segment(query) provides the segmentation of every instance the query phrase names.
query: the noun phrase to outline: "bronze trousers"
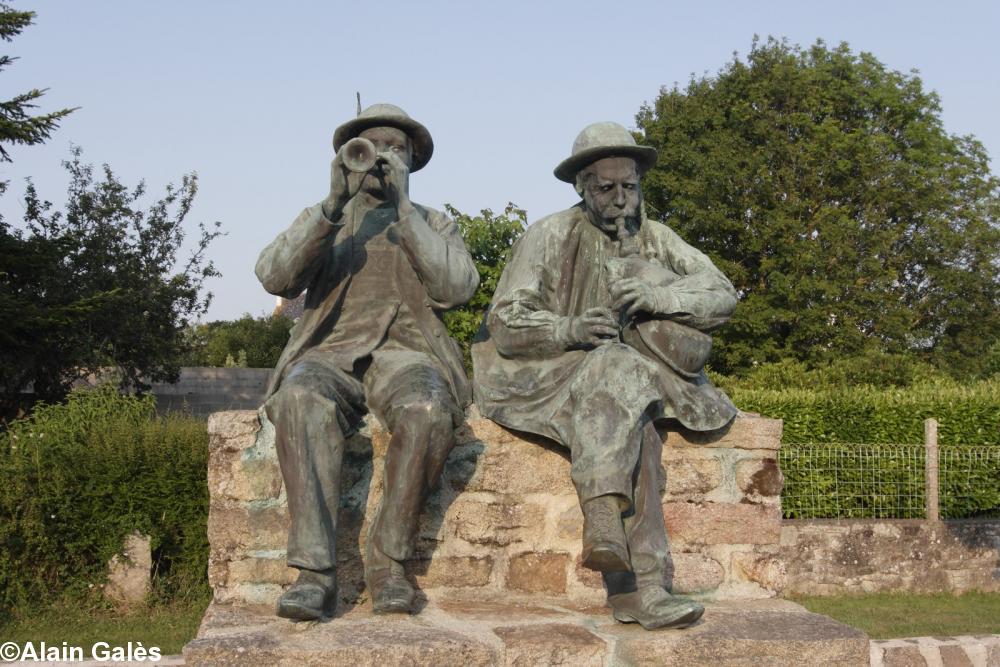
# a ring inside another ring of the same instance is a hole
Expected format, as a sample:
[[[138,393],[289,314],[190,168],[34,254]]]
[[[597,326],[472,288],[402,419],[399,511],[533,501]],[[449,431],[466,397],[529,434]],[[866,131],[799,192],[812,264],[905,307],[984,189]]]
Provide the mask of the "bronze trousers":
[[[266,402],[265,409],[276,430],[276,447],[286,491],[291,522],[286,559],[291,567],[325,571],[336,566],[336,534],[341,492],[341,470],[346,437],[352,435],[369,408],[392,433],[385,462],[383,499],[376,516],[371,520],[370,538],[378,549],[395,560],[404,560],[411,555],[418,518],[426,494],[436,484],[454,442],[454,427],[461,422],[463,414],[443,373],[428,355],[418,351],[374,351],[370,362],[349,374],[317,355],[306,354],[289,370],[276,393]]]

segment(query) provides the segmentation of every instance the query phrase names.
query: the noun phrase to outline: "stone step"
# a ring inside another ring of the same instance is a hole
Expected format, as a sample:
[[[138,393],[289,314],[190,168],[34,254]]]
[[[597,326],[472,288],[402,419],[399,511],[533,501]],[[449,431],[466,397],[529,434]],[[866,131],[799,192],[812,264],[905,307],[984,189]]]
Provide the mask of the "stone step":
[[[608,608],[575,608],[527,600],[499,603],[451,600],[423,601],[423,608],[414,616],[374,616],[368,602],[355,606],[342,605],[335,618],[321,622],[294,623],[275,617],[270,608],[213,603],[207,611],[197,637],[183,649],[187,666],[253,666],[350,665],[354,667],[404,665],[464,666],[471,665],[595,665],[693,665],[765,667],[783,665],[869,665],[869,641],[864,633],[787,601],[772,599],[710,603],[700,623],[687,629],[650,631],[612,621]]]

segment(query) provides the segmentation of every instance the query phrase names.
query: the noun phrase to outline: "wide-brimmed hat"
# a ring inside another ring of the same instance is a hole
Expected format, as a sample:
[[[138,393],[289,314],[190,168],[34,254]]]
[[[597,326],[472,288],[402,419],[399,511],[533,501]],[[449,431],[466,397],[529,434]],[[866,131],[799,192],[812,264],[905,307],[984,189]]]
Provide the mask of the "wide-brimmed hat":
[[[367,129],[375,127],[395,127],[405,132],[411,140],[413,155],[410,171],[414,172],[425,166],[429,161],[433,153],[433,142],[430,134],[426,127],[413,119],[402,109],[392,104],[378,103],[366,108],[355,118],[344,123],[337,128],[333,136],[333,147],[336,152],[345,143]]]
[[[585,127],[575,139],[570,157],[561,162],[554,170],[554,175],[562,181],[573,183],[577,173],[593,162],[608,157],[629,157],[635,159],[640,175],[654,165],[657,159],[657,151],[653,147],[637,145],[633,136],[625,127],[614,122],[598,122]]]

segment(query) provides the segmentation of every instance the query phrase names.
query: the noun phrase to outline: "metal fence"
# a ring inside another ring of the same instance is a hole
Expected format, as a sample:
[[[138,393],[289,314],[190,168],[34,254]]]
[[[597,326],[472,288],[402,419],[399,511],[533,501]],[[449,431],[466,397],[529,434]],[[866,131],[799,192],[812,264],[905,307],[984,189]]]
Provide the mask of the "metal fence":
[[[989,517],[1000,516],[1000,446],[938,446],[936,422],[928,419],[924,444],[802,443],[784,443],[779,451],[779,464],[786,480],[781,502],[785,518],[876,518],[923,519]]]

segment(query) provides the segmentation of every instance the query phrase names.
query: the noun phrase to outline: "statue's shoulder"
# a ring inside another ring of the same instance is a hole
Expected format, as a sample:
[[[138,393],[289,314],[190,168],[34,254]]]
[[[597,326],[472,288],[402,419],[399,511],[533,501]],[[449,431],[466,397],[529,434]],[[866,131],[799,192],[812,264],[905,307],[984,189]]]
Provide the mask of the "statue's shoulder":
[[[443,231],[449,224],[453,222],[451,218],[444,212],[428,206],[414,202],[412,202],[413,205],[433,229],[439,232]]]
[[[540,219],[528,226],[522,238],[538,239],[543,238],[551,238],[564,239],[570,236],[579,224],[586,222],[585,214],[580,206],[574,206],[567,209],[551,214]]]

